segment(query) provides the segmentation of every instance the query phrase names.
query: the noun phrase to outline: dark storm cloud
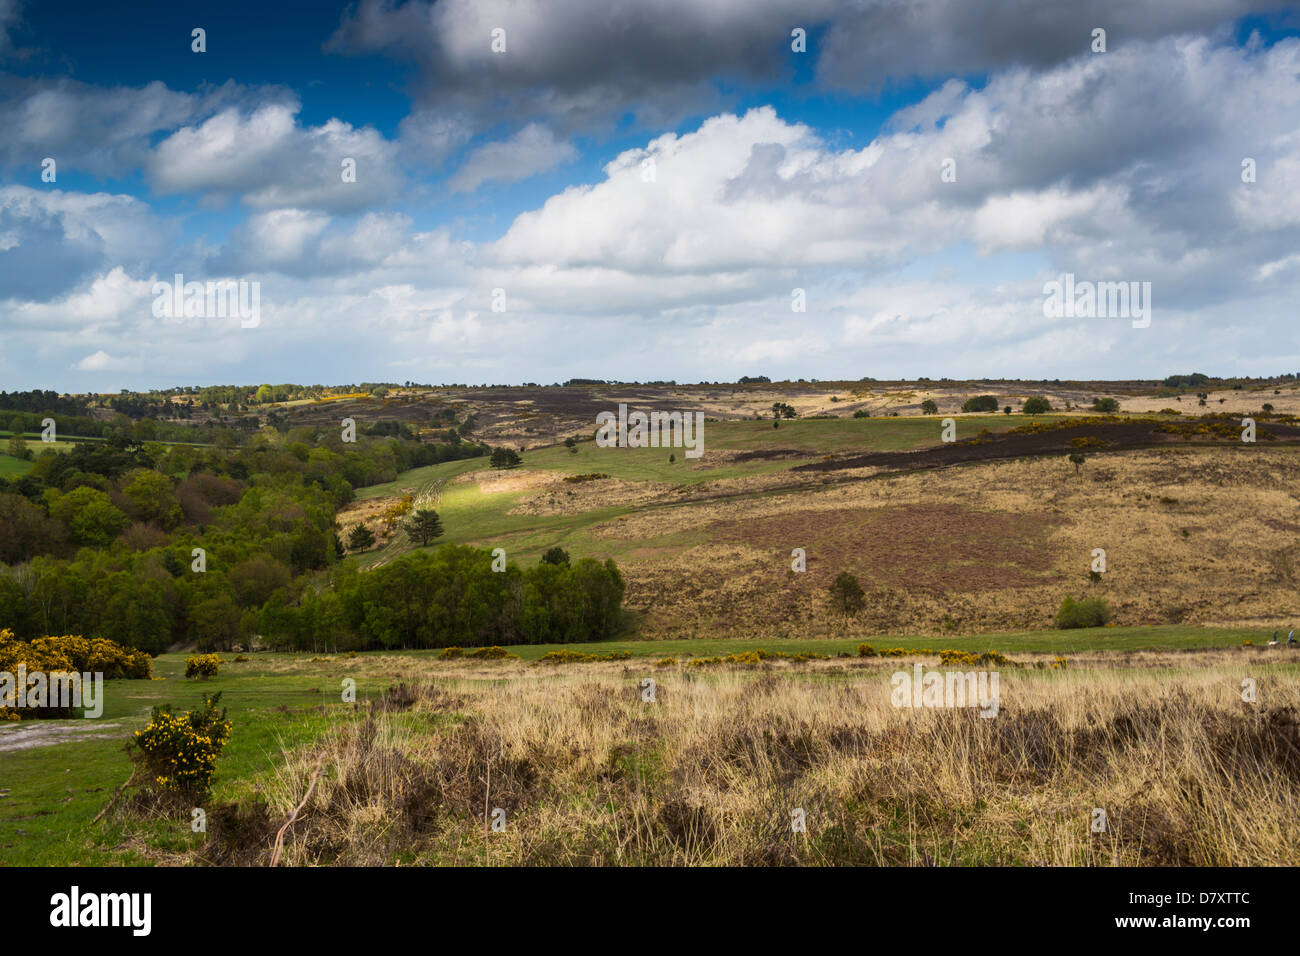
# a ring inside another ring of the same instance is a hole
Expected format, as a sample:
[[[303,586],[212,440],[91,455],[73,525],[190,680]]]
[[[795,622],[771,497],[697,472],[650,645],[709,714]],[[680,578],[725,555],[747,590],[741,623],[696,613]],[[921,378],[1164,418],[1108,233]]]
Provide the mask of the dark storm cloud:
[[[1044,68],[1091,51],[1093,29],[1104,28],[1108,51],[1131,41],[1153,40],[1177,34],[1206,33],[1248,14],[1265,14],[1296,7],[1286,0],[1070,0],[1061,3],[1038,0],[992,0],[978,3],[967,0],[866,0],[842,4],[824,38],[818,68],[819,77],[829,85],[850,90],[874,89],[889,80],[980,74],[1017,65]]]
[[[422,73],[415,92],[421,108],[478,113],[479,121],[544,116],[566,133],[633,112],[647,124],[670,122],[675,116],[719,104],[715,80],[740,80],[770,89],[792,79],[791,29],[808,30],[808,51],[822,86],[871,94],[890,81],[986,73],[1018,65],[1045,68],[1090,51],[1093,28],[1106,29],[1108,49],[1177,34],[1208,33],[1246,15],[1295,8],[1285,0],[1163,0],[1139,4],[1126,0],[1080,0],[1068,3],[1016,0],[974,3],[969,0],[710,0],[662,0],[650,4],[600,0],[438,0],[432,3],[367,0],[348,11],[325,49],[348,54],[384,53],[417,63]],[[506,53],[491,52],[492,29],[506,30]]]

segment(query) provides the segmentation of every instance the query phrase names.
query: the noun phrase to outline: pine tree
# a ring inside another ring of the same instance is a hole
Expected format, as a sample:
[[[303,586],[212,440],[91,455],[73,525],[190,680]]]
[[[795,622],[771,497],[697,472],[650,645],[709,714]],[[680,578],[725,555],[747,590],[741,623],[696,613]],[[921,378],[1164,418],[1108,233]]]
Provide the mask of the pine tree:
[[[429,541],[440,536],[444,533],[440,518],[436,511],[431,509],[420,509],[414,513],[407,523],[405,528],[411,538],[419,541],[421,545],[427,545]]]
[[[349,549],[355,551],[369,549],[375,542],[375,537],[373,532],[364,524],[359,524],[351,532],[348,543]]]

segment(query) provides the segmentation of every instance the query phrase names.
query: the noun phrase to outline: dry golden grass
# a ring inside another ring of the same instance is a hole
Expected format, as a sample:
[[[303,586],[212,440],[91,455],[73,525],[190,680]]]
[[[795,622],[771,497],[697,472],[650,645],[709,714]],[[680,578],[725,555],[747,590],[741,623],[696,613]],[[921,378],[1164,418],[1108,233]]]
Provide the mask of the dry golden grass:
[[[214,813],[206,859],[266,863],[274,831],[303,797],[322,752],[324,772],[285,841],[285,864],[697,865],[734,864],[1284,865],[1300,854],[1300,685],[1286,665],[1266,665],[1246,648],[1211,652],[1089,655],[1060,670],[1002,667],[999,716],[986,719],[969,710],[913,710],[891,707],[889,675],[909,660],[858,659],[711,669],[614,664],[531,666],[516,662],[423,664],[391,658],[370,666],[409,668],[402,681],[366,713],[340,713],[335,729],[309,749],[289,754],[269,789],[268,811],[228,807]],[[1258,704],[1241,702],[1242,678],[1257,680]],[[654,702],[644,702],[638,684],[647,675],[659,682]],[[505,831],[492,833],[487,824],[496,807],[505,810]],[[806,811],[807,834],[792,831],[791,811]],[[1091,832],[1094,807],[1108,814],[1105,833]]]

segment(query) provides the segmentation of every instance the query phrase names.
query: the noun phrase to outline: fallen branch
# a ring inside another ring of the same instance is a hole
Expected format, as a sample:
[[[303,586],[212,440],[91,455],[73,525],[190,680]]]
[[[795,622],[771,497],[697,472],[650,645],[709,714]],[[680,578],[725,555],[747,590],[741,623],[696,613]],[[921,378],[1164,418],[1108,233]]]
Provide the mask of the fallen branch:
[[[288,818],[277,833],[272,856],[269,866],[273,867],[277,866],[283,851],[283,840],[285,832],[295,821],[298,815],[310,798],[320,773],[325,756],[323,751],[316,763],[308,788],[301,802],[290,814]]]
[[[116,791],[108,803],[92,821],[92,825],[99,822],[109,811],[115,804],[123,792],[132,782],[135,779],[136,773],[134,769],[132,773],[128,778]]]

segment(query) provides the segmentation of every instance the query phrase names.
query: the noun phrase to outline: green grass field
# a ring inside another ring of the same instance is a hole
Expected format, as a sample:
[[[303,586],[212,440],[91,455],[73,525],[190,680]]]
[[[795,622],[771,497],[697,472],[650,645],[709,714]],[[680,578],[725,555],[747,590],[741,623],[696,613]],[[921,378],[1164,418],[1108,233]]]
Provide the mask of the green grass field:
[[[11,476],[20,476],[27,473],[34,466],[33,462],[17,458],[7,455],[0,454],[0,476],[10,477]]]

